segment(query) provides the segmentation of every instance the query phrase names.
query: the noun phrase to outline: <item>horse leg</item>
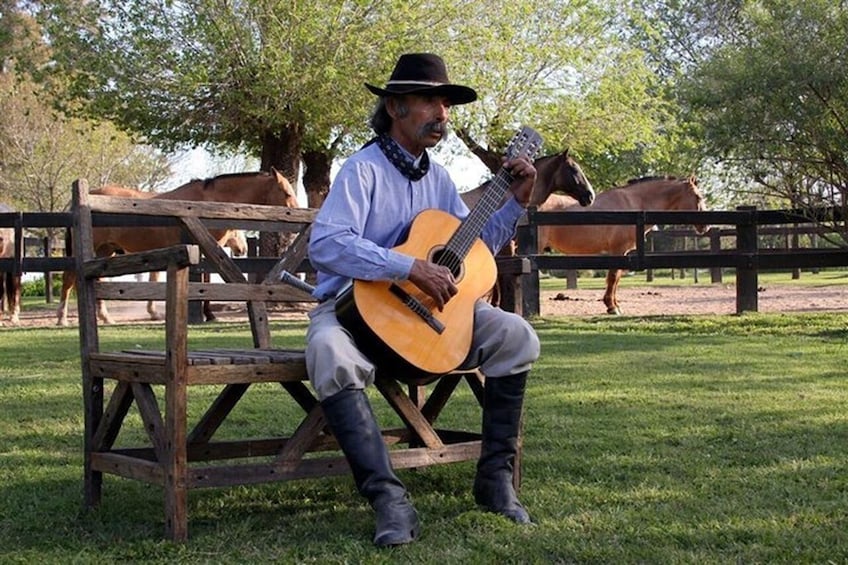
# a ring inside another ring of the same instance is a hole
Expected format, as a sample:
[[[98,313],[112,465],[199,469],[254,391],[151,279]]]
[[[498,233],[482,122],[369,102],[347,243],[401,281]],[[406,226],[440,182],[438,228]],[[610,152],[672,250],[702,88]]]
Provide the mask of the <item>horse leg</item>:
[[[212,310],[211,305],[211,301],[205,299],[202,303],[203,316],[205,321],[210,322],[217,321],[217,317]],[[202,282],[210,282],[210,277],[208,273],[202,273],[201,278]]]
[[[109,313],[106,305],[105,300],[98,299],[96,304],[97,308],[97,318],[105,324],[115,324],[114,320]]]
[[[214,313],[211,308],[211,302],[207,300],[203,302],[203,313],[205,321],[210,322],[217,321],[217,317]]]
[[[163,319],[156,309],[153,301],[148,301],[147,307],[147,311],[149,315],[151,320],[157,321]],[[159,272],[155,271],[151,271],[148,278],[149,282],[158,282],[159,278]]]
[[[76,282],[76,275],[74,271],[63,271],[62,286],[60,293],[60,299],[57,311],[57,326],[68,326],[68,303],[71,291],[74,287]]]
[[[617,287],[623,271],[619,269],[609,269],[606,279],[606,289],[603,300],[607,308],[607,313],[610,314],[620,315],[621,311],[616,300]]]
[[[21,277],[12,273],[7,273],[7,304],[10,316],[10,322],[14,325],[18,325],[20,322],[19,318],[21,297]]]
[[[0,275],[0,319],[5,318],[7,312],[11,312],[9,305],[10,300],[8,296],[10,293],[10,283],[11,285],[10,277],[11,273],[2,272]]]

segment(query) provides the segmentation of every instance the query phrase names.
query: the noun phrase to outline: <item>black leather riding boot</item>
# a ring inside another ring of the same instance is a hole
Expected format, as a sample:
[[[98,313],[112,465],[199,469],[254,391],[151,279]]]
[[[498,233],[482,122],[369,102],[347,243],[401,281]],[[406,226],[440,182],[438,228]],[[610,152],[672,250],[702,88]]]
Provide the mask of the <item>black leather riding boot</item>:
[[[518,500],[513,484],[514,463],[517,453],[523,402],[527,373],[495,378],[485,379],[482,431],[482,447],[473,489],[475,501],[486,510],[503,515],[518,523],[529,524],[531,520],[527,512]]]
[[[386,446],[365,393],[361,390],[346,389],[321,402],[326,421],[345,455],[352,472],[357,489],[369,502],[376,513],[376,530],[374,540],[375,545],[382,547],[411,543],[419,534],[419,524],[417,512],[409,500],[406,489],[393,471]]]

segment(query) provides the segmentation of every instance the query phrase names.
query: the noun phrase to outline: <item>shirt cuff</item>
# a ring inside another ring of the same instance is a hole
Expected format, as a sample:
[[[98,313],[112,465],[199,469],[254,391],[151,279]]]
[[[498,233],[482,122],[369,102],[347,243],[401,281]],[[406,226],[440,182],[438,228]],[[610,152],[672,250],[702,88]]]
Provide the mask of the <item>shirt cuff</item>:
[[[507,201],[507,202],[503,207],[513,216],[515,220],[519,219],[526,211],[526,208],[520,204],[514,196]]]
[[[390,251],[388,255],[388,262],[387,267],[389,278],[396,280],[406,280],[408,277],[413,265],[415,258],[409,255],[393,251]]]

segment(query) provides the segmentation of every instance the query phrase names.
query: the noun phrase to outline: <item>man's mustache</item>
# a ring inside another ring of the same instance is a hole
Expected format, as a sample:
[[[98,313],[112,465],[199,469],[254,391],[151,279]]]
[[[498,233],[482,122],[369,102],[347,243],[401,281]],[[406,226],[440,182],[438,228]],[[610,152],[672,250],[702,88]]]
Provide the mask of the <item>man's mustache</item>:
[[[446,123],[442,122],[431,122],[424,125],[422,129],[424,134],[437,133],[441,135],[446,134],[448,129]]]

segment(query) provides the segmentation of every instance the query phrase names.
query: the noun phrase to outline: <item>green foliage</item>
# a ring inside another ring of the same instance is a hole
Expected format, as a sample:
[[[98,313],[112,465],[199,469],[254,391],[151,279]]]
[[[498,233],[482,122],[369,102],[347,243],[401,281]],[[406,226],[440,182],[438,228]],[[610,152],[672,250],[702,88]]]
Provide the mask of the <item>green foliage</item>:
[[[150,0],[130,4],[105,0],[78,7],[66,1],[54,1],[42,18],[55,46],[52,74],[69,83],[67,101],[86,115],[107,118],[168,148],[181,144],[208,145],[266,155],[270,137],[289,130],[302,136],[303,150],[322,150],[337,155],[355,148],[369,133],[364,119],[374,100],[361,83],[384,81],[401,51],[437,51],[445,57],[454,81],[476,86],[482,100],[454,110],[454,122],[491,148],[503,148],[521,122],[541,130],[548,154],[570,148],[604,186],[647,172],[691,172],[693,163],[679,163],[680,147],[686,147],[685,132],[675,122],[667,94],[614,29],[607,27],[616,10],[605,2],[548,0],[510,3],[495,8],[477,1],[381,2],[321,2],[308,4],[252,1],[223,5],[217,2],[163,3]]]
[[[45,277],[39,277],[22,282],[21,287],[21,297],[46,297]],[[62,283],[60,275],[54,275],[52,281],[52,287],[53,296],[59,296],[61,291]]]
[[[153,187],[162,182],[170,173],[165,156],[149,147],[137,144],[133,139],[107,122],[96,122],[67,118],[51,108],[49,95],[25,75],[11,71],[0,74],[0,153],[3,163],[0,173],[0,199],[13,203],[18,210],[56,212],[64,210],[70,200],[70,188],[73,181],[84,177],[95,187],[110,183],[138,187]]]
[[[107,117],[131,131],[141,132],[161,146],[171,148],[181,144],[204,145],[261,153],[266,137],[293,127],[305,136],[306,148],[324,147],[333,132],[362,131],[364,113],[373,100],[361,84],[392,64],[402,43],[412,45],[435,23],[424,19],[441,3],[363,2],[323,1],[308,3],[250,1],[224,4],[214,1],[163,3],[151,0],[129,3],[104,0],[69,9],[67,2],[54,2],[42,19],[54,39],[55,72],[69,79],[68,100],[89,116]]]
[[[699,114],[703,133],[713,153],[742,169],[768,192],[795,206],[844,205],[848,185],[848,79],[842,69],[848,65],[848,11],[844,3],[821,0],[747,2],[739,15],[744,34],[730,38],[684,83],[687,100]]]

